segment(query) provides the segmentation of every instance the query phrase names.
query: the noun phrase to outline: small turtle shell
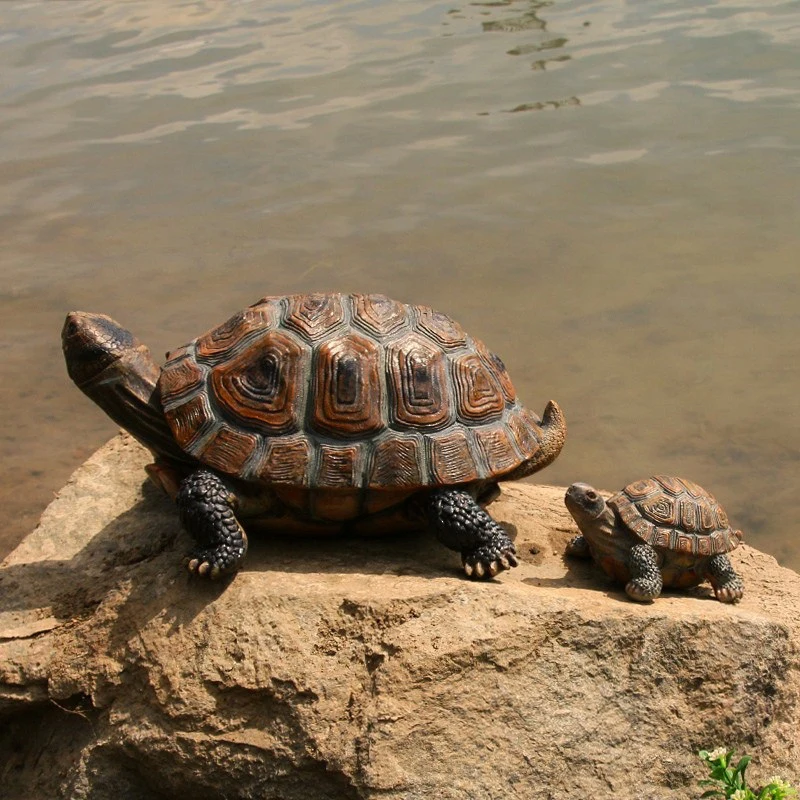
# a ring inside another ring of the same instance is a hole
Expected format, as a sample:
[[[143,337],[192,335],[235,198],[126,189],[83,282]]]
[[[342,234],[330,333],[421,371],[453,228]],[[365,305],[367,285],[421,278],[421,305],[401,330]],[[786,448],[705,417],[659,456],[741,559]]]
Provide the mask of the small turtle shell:
[[[675,477],[659,475],[631,483],[607,501],[608,505],[616,512],[623,523],[633,534],[653,546],[691,555],[706,556],[729,552],[741,543],[742,533],[730,526],[727,514],[713,495],[692,481]]]
[[[264,298],[168,356],[159,383],[162,405],[176,441],[189,455],[224,473],[260,483],[308,489],[413,490],[423,487],[495,480],[534,460],[542,444],[541,418],[521,405],[502,361],[446,315],[424,306],[409,306],[380,295],[311,294]]]

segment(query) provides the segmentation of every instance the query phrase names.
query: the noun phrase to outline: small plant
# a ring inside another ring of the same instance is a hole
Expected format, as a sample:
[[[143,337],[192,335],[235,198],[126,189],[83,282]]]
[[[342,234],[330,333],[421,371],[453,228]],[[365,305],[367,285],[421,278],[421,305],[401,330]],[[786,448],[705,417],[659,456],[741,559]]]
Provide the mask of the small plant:
[[[734,766],[732,763],[734,751],[721,747],[711,751],[701,750],[698,755],[710,769],[710,778],[699,781],[700,786],[709,787],[700,798],[725,798],[729,800],[784,800],[797,797],[797,790],[778,776],[771,777],[766,785],[759,789],[748,788],[745,778],[745,772],[752,756],[744,755]]]

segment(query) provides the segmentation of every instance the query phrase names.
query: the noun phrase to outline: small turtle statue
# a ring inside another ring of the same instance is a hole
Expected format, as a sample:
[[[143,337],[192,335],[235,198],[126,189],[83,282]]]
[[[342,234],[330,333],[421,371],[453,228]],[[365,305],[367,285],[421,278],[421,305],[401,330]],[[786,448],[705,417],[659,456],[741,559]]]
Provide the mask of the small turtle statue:
[[[684,588],[696,586],[708,578],[719,601],[736,603],[743,596],[743,584],[726,555],[741,543],[742,532],[731,527],[724,509],[710,493],[690,480],[659,475],[631,483],[607,501],[592,487],[584,483],[574,483],[566,492],[565,503],[582,534],[572,539],[567,548],[567,555],[594,559],[608,575],[624,583],[627,594],[635,601],[649,602],[660,595],[663,586]]]
[[[409,306],[380,295],[303,294],[264,298],[171,354],[161,370],[134,336],[105,315],[75,312],[68,315],[61,335],[69,376],[105,412],[153,453],[155,462],[146,468],[152,480],[176,499],[181,521],[197,544],[187,563],[190,572],[211,578],[238,570],[247,550],[247,536],[242,526],[292,532],[326,532],[336,528],[383,531],[429,523],[445,546],[460,553],[465,573],[474,578],[487,578],[518,564],[513,542],[483,508],[499,495],[498,481],[521,478],[545,467],[557,457],[567,436],[564,417],[556,402],[548,402],[542,418],[521,406],[502,361],[446,315],[424,306]]]

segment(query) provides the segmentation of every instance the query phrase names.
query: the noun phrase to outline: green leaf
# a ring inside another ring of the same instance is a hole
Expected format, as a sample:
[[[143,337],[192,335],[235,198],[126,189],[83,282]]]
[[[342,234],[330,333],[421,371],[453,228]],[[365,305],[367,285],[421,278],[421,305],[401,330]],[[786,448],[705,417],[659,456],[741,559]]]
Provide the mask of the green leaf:
[[[735,768],[737,773],[744,775],[746,769],[752,758],[752,757],[748,755],[744,755],[739,761]]]
[[[711,776],[719,780],[725,780],[727,771],[726,767],[720,765],[716,765],[711,769],[710,774]]]

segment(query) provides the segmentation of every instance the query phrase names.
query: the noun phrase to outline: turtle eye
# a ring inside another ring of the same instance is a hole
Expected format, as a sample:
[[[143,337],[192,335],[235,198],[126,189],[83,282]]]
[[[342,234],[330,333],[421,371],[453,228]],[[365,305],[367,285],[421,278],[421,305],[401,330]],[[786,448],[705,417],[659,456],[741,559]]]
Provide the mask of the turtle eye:
[[[593,501],[597,500],[599,495],[596,491],[592,490],[588,490],[585,495],[588,500],[593,502]]]

